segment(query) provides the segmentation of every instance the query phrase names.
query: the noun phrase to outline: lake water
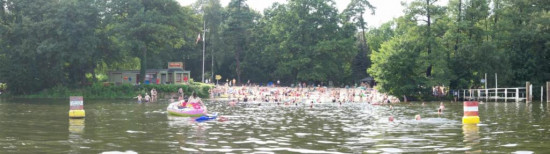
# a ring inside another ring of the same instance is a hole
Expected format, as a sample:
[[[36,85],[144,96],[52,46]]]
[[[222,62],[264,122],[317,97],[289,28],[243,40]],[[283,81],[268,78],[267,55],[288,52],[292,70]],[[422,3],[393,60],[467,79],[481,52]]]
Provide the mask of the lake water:
[[[500,103],[488,102],[479,105],[481,125],[463,126],[461,122],[463,111],[462,103],[445,102],[446,108],[440,116],[437,112],[439,102],[427,103],[424,107],[419,103],[403,104],[394,104],[391,110],[388,105],[348,104],[324,104],[279,106],[273,103],[240,103],[233,107],[229,106],[227,102],[207,102],[208,110],[227,118],[227,122],[214,120],[198,123],[192,119],[167,115],[166,108],[169,102],[165,101],[139,104],[128,100],[85,100],[86,119],[68,119],[69,100],[42,99],[0,99],[0,151],[11,153],[94,153],[111,152],[144,153],[353,153],[440,152],[521,153],[550,153],[550,108],[547,103]],[[389,115],[395,118],[395,122],[388,122]],[[420,115],[422,120],[414,120],[415,115]]]

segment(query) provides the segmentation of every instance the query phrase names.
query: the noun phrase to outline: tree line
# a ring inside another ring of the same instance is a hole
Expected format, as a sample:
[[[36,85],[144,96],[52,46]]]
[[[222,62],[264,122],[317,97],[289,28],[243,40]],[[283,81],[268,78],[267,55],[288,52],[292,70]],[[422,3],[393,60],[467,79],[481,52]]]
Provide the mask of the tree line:
[[[109,70],[140,69],[142,73],[148,68],[164,68],[168,61],[183,61],[195,80],[201,80],[202,64],[202,41],[197,42],[197,36],[206,26],[205,47],[205,78],[211,78],[219,73],[225,79],[236,79],[238,83],[249,81],[259,83],[278,80],[285,84],[304,82],[320,84],[351,85],[368,76],[374,77],[380,90],[399,96],[404,95],[421,98],[430,94],[431,87],[468,88],[481,86],[480,80],[485,73],[491,74],[498,73],[499,85],[519,86],[526,81],[538,84],[550,78],[548,33],[550,14],[548,10],[549,2],[537,0],[450,0],[446,6],[436,5],[436,0],[418,0],[405,4],[404,15],[375,28],[368,28],[365,13],[375,14],[376,6],[371,5],[368,0],[351,0],[345,10],[338,11],[334,0],[290,0],[283,4],[276,3],[261,12],[251,9],[244,0],[231,0],[227,6],[222,6],[219,0],[199,0],[191,6],[181,6],[174,0],[99,0],[89,1],[67,0],[0,0],[0,82],[8,83],[9,91],[18,94],[29,94],[56,86],[79,87],[96,81]]]
[[[495,88],[498,79],[498,87],[525,87],[525,82],[529,81],[540,86],[550,79],[550,53],[549,49],[550,27],[550,1],[530,0],[450,0],[446,6],[436,5],[437,0],[417,0],[406,5],[405,15],[368,32],[369,43],[374,48],[371,57],[373,65],[367,70],[376,80],[381,90],[400,96],[414,96],[418,98],[429,96],[433,86],[443,86],[454,89],[484,88],[485,84],[480,81],[487,75],[487,88]]]

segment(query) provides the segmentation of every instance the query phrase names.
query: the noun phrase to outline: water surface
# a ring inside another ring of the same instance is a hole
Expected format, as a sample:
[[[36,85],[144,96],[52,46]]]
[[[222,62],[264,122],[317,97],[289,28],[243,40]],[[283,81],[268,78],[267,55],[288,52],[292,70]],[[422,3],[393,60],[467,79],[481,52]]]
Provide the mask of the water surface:
[[[550,121],[548,104],[537,102],[528,104],[522,103],[484,103],[479,106],[481,121],[479,125],[463,126],[461,120],[463,111],[461,103],[445,102],[445,109],[441,115],[436,112],[440,102],[428,103],[424,106],[419,103],[410,103],[394,104],[391,110],[389,105],[349,104],[298,104],[286,105],[270,103],[240,103],[233,107],[222,101],[207,102],[208,110],[229,119],[225,121],[215,120],[199,123],[189,118],[168,116],[165,110],[169,102],[165,101],[139,104],[128,100],[85,100],[86,119],[68,119],[69,99],[57,100],[53,99],[0,99],[0,151],[20,153],[91,153],[114,152],[159,153],[339,153],[430,152],[535,153],[550,153]],[[388,122],[388,116],[394,116],[395,122]],[[415,115],[421,115],[422,121],[414,120]]]

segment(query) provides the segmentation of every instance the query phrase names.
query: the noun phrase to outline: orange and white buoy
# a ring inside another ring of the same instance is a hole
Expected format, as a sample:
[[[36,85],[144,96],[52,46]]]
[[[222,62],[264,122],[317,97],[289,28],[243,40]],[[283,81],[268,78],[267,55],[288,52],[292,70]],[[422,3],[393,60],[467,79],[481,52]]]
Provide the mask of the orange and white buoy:
[[[69,118],[84,118],[85,116],[85,111],[83,108],[83,97],[81,96],[70,96],[70,105]]]
[[[480,104],[476,101],[465,101],[464,104],[464,109],[463,124],[478,124],[480,121],[478,109],[478,104]]]

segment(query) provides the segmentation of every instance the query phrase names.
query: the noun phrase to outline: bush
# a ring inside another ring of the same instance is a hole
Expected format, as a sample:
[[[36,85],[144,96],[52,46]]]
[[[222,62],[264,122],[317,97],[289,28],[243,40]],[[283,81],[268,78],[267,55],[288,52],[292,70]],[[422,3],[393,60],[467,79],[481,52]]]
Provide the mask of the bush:
[[[212,88],[212,85],[196,83],[192,83],[188,85],[156,85],[152,84],[148,85],[136,85],[126,84],[118,85],[106,84],[102,82],[98,82],[88,86],[80,88],[72,89],[62,86],[56,86],[50,89],[46,89],[38,93],[29,95],[24,95],[20,97],[35,98],[66,98],[70,96],[83,96],[87,98],[132,98],[140,94],[149,93],[151,89],[155,88],[159,94],[162,93],[177,93],[181,87],[186,95],[191,95],[192,92],[196,92],[198,96],[204,98],[209,97],[209,89]]]

